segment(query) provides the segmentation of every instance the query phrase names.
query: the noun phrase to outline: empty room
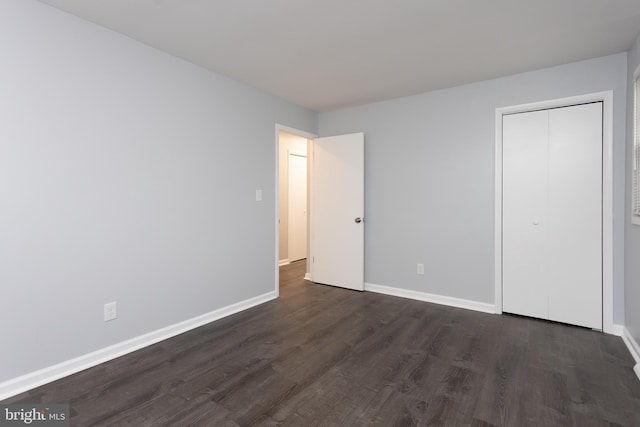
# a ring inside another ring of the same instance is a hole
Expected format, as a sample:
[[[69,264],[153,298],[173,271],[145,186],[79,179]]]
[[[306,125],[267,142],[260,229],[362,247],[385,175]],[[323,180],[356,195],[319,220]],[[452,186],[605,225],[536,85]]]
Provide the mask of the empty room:
[[[459,0],[322,0],[0,0],[0,415],[0,425],[119,426],[640,426],[640,3],[636,0]]]

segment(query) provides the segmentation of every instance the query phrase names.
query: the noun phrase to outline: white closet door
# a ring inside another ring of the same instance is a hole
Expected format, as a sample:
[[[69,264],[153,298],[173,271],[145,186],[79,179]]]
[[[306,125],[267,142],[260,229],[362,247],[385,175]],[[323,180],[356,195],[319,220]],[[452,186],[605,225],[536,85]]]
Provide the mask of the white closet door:
[[[602,103],[595,103],[576,106],[509,115],[503,118],[503,311],[595,328],[602,328]]]
[[[549,110],[550,153],[549,158],[549,219],[547,228],[552,240],[548,246],[550,295],[549,300],[549,319],[557,321],[600,329],[602,325],[602,102]]]

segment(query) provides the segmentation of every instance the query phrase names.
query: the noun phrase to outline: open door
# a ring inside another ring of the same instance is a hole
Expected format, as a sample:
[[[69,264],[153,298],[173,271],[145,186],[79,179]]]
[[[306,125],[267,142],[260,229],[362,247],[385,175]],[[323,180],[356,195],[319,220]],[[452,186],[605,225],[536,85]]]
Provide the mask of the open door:
[[[358,290],[364,290],[364,133],[357,133],[314,139],[313,148],[311,178],[311,247],[310,267],[311,278],[314,282]]]

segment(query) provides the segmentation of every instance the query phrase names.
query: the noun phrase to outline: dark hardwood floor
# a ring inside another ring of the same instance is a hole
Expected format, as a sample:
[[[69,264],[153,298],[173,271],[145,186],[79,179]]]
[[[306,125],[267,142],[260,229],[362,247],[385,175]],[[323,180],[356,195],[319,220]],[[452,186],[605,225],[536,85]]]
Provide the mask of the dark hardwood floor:
[[[432,426],[640,426],[640,382],[632,370],[634,362],[620,338],[580,328],[508,315],[497,316],[371,293],[363,293],[309,283],[302,280],[306,264],[300,262],[281,268],[281,298],[213,323],[15,397],[2,403],[71,403],[72,425],[79,426],[409,426],[417,425]]]

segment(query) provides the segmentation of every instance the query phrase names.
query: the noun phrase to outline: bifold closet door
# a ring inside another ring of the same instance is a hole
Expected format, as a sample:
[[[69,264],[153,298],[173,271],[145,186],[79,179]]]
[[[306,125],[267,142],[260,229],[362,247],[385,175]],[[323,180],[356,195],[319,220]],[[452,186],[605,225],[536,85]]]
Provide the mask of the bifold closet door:
[[[503,116],[503,260],[503,311],[599,329],[602,329],[602,102]]]

